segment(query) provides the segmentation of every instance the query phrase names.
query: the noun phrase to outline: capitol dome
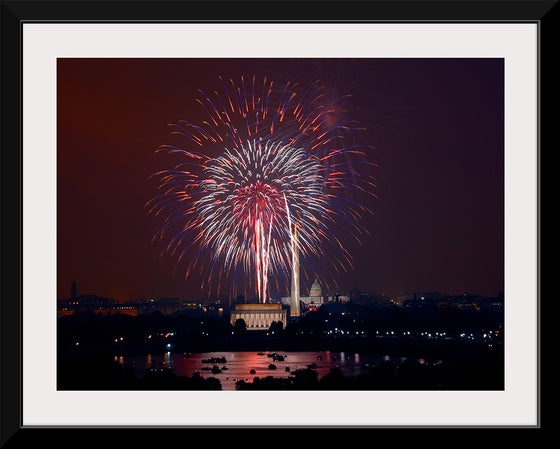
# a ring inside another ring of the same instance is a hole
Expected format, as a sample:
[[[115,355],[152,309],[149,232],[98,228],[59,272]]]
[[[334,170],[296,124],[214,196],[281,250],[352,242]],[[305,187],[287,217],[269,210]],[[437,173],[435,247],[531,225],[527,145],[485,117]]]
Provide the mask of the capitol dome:
[[[321,287],[317,279],[315,279],[314,282],[311,287],[310,292],[310,296],[313,297],[319,296],[320,297],[322,296],[322,292]]]

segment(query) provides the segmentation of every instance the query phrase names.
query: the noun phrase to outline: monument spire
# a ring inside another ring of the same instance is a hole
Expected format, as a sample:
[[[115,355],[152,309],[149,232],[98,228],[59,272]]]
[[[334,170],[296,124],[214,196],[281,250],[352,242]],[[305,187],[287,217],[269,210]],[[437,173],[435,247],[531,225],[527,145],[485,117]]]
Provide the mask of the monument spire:
[[[295,223],[294,228],[293,240],[292,253],[292,266],[291,289],[291,293],[290,316],[300,316],[300,308],[299,306],[300,298],[299,261],[299,250],[297,234],[297,226]]]

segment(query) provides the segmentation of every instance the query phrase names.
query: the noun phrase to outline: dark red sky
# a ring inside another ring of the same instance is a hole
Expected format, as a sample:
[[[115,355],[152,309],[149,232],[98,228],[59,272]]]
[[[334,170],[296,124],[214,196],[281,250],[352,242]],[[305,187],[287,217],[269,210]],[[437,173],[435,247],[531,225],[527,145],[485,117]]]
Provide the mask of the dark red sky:
[[[146,211],[145,204],[154,194],[155,185],[147,180],[149,175],[169,164],[154,152],[157,146],[171,142],[167,125],[183,119],[196,121],[198,89],[219,90],[218,75],[230,78],[266,75],[275,80],[308,83],[320,78],[334,95],[351,93],[348,112],[368,129],[368,143],[376,147],[371,159],[379,165],[374,172],[378,198],[374,203],[375,214],[365,220],[371,234],[362,247],[352,248],[356,269],[340,276],[341,289],[357,288],[392,295],[438,291],[445,293],[470,292],[494,297],[503,290],[504,164],[503,61],[499,59],[253,59],[62,59],[58,61],[58,198],[58,297],[68,298],[72,281],[76,279],[79,294],[95,294],[121,300],[132,298],[177,296],[185,299],[203,296],[197,279],[185,280],[181,273],[172,274],[175,260],[160,257],[161,246],[150,243],[158,224]]]

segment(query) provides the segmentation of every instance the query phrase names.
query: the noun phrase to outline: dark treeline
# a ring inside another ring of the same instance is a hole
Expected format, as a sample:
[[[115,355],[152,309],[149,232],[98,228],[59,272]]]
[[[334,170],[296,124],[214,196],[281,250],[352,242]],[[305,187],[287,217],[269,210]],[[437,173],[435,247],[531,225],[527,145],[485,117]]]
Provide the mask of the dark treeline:
[[[133,368],[129,366],[124,366],[114,359],[113,354],[102,352],[93,352],[85,354],[77,354],[59,358],[57,365],[57,389],[62,390],[190,390],[221,390],[221,385],[219,380],[213,377],[206,379],[199,375],[187,376],[178,376],[169,368],[149,368],[142,377],[137,380]]]
[[[406,360],[397,367],[390,361],[386,361],[355,377],[344,376],[339,369],[333,368],[328,374],[319,378],[317,371],[310,368],[296,371],[293,376],[287,378],[276,378],[269,376],[263,378],[255,377],[252,382],[238,381],[235,386],[239,390],[500,390],[504,389],[503,378],[503,364],[495,360],[484,366],[479,364],[473,365],[465,363],[445,362],[440,365],[430,365],[411,360]]]

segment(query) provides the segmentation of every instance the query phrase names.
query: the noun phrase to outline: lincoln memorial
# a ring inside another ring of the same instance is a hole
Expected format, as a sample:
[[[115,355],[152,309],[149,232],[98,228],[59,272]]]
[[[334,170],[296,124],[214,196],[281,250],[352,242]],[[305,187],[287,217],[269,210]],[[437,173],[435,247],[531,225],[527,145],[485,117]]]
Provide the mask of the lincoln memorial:
[[[235,325],[236,320],[241,319],[245,321],[247,330],[268,330],[273,322],[281,322],[284,329],[286,327],[287,319],[287,310],[282,308],[282,304],[278,303],[268,303],[264,304],[260,303],[258,304],[236,304],[235,309],[230,312],[231,317],[230,321],[232,325]]]

